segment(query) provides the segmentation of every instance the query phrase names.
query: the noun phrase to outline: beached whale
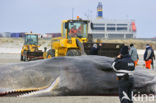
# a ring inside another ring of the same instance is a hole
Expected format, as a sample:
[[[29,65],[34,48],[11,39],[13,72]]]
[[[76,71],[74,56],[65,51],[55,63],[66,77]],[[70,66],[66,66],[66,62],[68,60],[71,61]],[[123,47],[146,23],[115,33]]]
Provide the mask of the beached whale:
[[[10,64],[1,65],[0,68],[0,95],[3,96],[16,96],[20,97],[41,96],[50,96],[71,95],[116,95],[118,92],[118,83],[116,79],[116,76],[112,69],[111,65],[114,59],[112,58],[101,56],[79,56],[71,57],[67,56],[69,57],[61,57],[43,60],[22,63]],[[156,92],[156,76],[153,75],[148,72],[149,71],[139,67],[136,67],[136,69],[134,73],[135,88],[134,92],[144,93],[148,94],[151,93],[155,94]]]

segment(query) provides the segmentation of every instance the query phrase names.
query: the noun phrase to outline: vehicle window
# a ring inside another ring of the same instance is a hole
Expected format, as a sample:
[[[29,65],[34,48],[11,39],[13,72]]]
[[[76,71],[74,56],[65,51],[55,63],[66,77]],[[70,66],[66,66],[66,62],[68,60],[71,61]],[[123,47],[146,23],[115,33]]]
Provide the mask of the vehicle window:
[[[32,45],[38,45],[38,36],[36,35],[26,35],[25,40],[25,44],[32,44],[30,45],[34,44]]]
[[[66,33],[67,29],[65,27],[65,23],[63,23],[63,37],[65,38],[66,37]]]
[[[70,38],[74,37],[85,38],[87,37],[87,23],[83,22],[70,22],[69,24],[68,37]]]

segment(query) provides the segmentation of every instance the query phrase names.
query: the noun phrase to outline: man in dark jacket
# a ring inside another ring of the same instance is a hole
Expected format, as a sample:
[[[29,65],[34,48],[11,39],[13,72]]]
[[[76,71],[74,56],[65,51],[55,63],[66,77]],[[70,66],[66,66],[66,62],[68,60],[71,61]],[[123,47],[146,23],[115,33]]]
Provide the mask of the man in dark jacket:
[[[121,49],[120,54],[121,55],[117,56],[117,57],[114,61],[112,65],[113,68],[116,73],[117,78],[119,87],[119,94],[120,102],[123,103],[133,103],[132,97],[133,85],[133,72],[135,68],[135,65],[129,54],[128,50],[128,46],[125,46]]]
[[[152,60],[154,53],[153,55],[153,50],[152,49],[149,45],[148,43],[146,46],[146,49],[144,55],[145,67],[148,69],[152,68],[151,67]]]
[[[93,44],[93,45],[90,51],[90,55],[98,55],[98,51],[100,48],[100,46],[103,44],[99,44],[99,46],[97,44]]]

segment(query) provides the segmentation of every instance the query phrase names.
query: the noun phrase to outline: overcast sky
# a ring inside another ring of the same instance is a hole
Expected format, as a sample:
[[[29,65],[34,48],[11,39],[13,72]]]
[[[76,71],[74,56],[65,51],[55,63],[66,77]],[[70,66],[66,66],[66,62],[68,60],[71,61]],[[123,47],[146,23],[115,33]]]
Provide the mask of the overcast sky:
[[[82,18],[86,19],[87,17],[86,15],[93,19],[96,18],[96,8],[99,1],[102,1],[103,5],[103,10],[104,18],[109,19],[133,19],[136,21],[137,31],[137,37],[156,37],[156,0],[0,0],[0,32],[28,32],[32,30],[34,32],[38,33],[57,32],[61,32],[61,21],[65,19],[69,19],[72,18],[72,8],[74,8],[74,17],[79,16]]]

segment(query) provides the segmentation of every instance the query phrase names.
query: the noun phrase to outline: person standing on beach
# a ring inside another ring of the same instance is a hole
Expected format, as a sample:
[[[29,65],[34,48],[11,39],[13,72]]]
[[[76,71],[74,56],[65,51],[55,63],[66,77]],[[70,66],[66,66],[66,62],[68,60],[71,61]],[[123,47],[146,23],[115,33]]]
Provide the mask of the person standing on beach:
[[[134,46],[134,44],[130,44],[130,47],[129,54],[131,57],[131,58],[133,61],[135,65],[136,66],[138,62],[139,57],[138,56],[137,50]]]
[[[98,52],[101,46],[102,46],[101,42],[99,45],[95,44],[94,43],[90,51],[90,55],[98,55]]]
[[[116,74],[118,82],[119,88],[119,92],[118,90],[119,94],[120,102],[123,103],[133,103],[132,96],[132,95],[134,84],[133,72],[135,69],[135,65],[129,54],[128,49],[129,49],[128,46],[124,46],[121,50],[120,53],[121,54],[117,56],[117,57],[112,64],[112,67]]]
[[[151,65],[153,56],[154,55],[153,50],[149,45],[150,44],[146,44],[146,49],[144,55],[145,66],[147,69],[151,69]]]

